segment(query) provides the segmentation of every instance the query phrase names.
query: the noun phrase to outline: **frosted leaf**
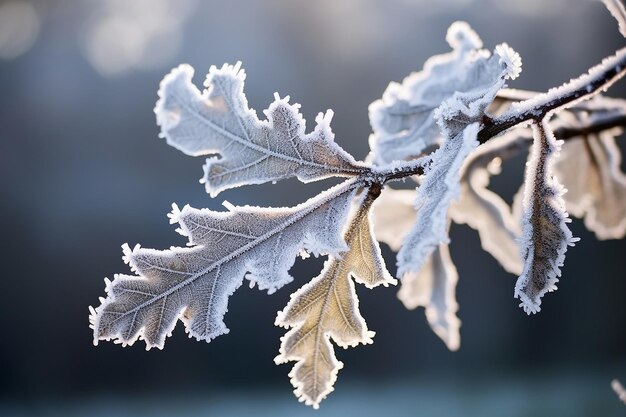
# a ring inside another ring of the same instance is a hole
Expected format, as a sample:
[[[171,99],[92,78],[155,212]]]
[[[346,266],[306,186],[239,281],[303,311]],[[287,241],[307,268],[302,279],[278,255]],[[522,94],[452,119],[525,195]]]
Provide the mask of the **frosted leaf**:
[[[517,275],[522,273],[522,264],[517,240],[520,234],[518,218],[514,217],[508,204],[496,193],[488,189],[490,175],[499,174],[501,159],[506,159],[509,154],[515,154],[521,149],[527,149],[526,138],[515,133],[493,139],[478,147],[476,151],[469,156],[462,173],[459,199],[451,204],[450,214],[454,222],[466,224],[479,232],[482,248],[493,256],[503,267],[507,271]]]
[[[626,10],[622,1],[620,0],[602,0],[604,4],[605,4],[607,8],[617,21],[619,25],[619,29],[621,34],[626,38]]]
[[[460,337],[459,333],[460,321],[456,315],[458,308],[455,291],[458,277],[455,267],[450,257],[448,245],[442,244],[433,251],[419,272],[409,272],[403,276],[398,297],[408,309],[414,309],[420,306],[424,307],[427,320],[431,328],[437,336],[441,338],[450,350],[458,350],[460,343]],[[386,187],[374,204],[374,216],[375,234],[377,239],[386,243],[394,250],[398,250],[402,242],[415,220],[416,214],[413,204],[416,191],[410,190],[395,190]]]
[[[478,145],[477,136],[479,124],[475,123],[469,125],[460,133],[444,142],[433,155],[433,162],[425,173],[417,192],[416,204],[417,214],[415,223],[405,239],[397,257],[398,271],[396,276],[401,277],[408,272],[418,272],[433,250],[441,244],[447,244],[449,240],[447,230],[448,210],[452,201],[458,197],[460,192],[460,174],[461,168],[466,158]]]
[[[381,98],[369,106],[370,122],[374,133],[370,136],[370,146],[375,163],[384,164],[396,160],[409,159],[422,153],[430,146],[438,144],[442,138],[436,123],[435,111],[441,103],[453,97],[466,102],[476,102],[479,97],[483,96],[490,102],[498,89],[503,87],[505,78],[515,78],[521,70],[521,60],[518,54],[505,44],[499,45],[492,57],[488,50],[481,49],[482,43],[477,34],[464,22],[455,22],[449,29],[446,38],[453,50],[449,53],[432,57],[426,62],[422,71],[411,74],[400,83],[391,82]],[[472,108],[472,116],[478,121],[483,114],[477,114]],[[478,103],[474,106],[482,112],[487,106]]]
[[[458,273],[450,255],[448,244],[441,244],[430,255],[419,272],[407,272],[403,277],[398,297],[408,309],[414,309],[418,307],[424,307],[427,320],[434,333],[443,340],[447,347],[452,351],[458,350],[460,346],[460,335],[459,331],[461,323],[456,314],[459,306],[456,300],[456,287],[458,280]]]
[[[259,120],[254,110],[249,109],[243,90],[245,75],[238,62],[236,66],[224,65],[221,69],[211,66],[205,82],[206,90],[200,92],[191,81],[194,71],[189,65],[180,65],[162,80],[155,110],[157,121],[168,143],[185,153],[194,156],[220,154],[207,159],[202,180],[211,196],[226,189],[248,184],[256,184],[284,179],[295,176],[305,182],[322,179],[331,176],[352,176],[360,173],[364,168],[335,143],[330,123],[333,114],[330,110],[316,118],[316,127],[311,133],[305,134],[305,122],[298,110],[299,104],[288,104],[289,97],[281,98],[276,95],[275,100],[264,112],[268,120]]]
[[[569,220],[562,195],[566,191],[553,175],[552,170],[553,161],[558,155],[561,144],[554,137],[545,118],[538,124],[533,124],[534,139],[525,177],[524,199],[521,217],[522,225],[522,234],[520,240],[521,255],[524,263],[524,268],[515,286],[514,297],[520,299],[521,305],[527,314],[540,312],[541,298],[545,293],[557,290],[556,284],[561,273],[560,269],[563,264],[568,246],[572,246],[578,239],[573,238],[567,224]]]
[[[483,61],[474,68],[479,69],[472,77],[475,88],[469,91],[457,91],[440,105],[433,113],[445,139],[433,156],[431,165],[425,173],[418,191],[416,202],[418,213],[415,225],[398,253],[398,277],[409,271],[417,272],[437,245],[448,242],[447,227],[448,210],[452,201],[458,197],[460,192],[460,171],[465,160],[478,144],[476,140],[480,123],[487,109],[495,98],[499,90],[505,86],[505,80],[518,72],[507,66],[509,61],[516,61],[510,56],[514,54],[507,45],[499,48],[505,50],[508,57],[504,59],[497,54]]]
[[[281,339],[280,354],[274,359],[277,364],[293,361],[297,362],[289,374],[297,397],[308,405],[318,408],[321,401],[331,392],[339,370],[343,367],[343,363],[337,360],[330,339],[343,348],[372,343],[373,332],[368,330],[365,322],[358,309],[358,300],[351,277],[370,288],[383,284],[385,286],[397,283],[386,270],[377,242],[373,237],[368,213],[372,200],[369,193],[352,213],[352,220],[345,233],[345,239],[350,249],[341,257],[330,257],[320,275],[294,293],[285,309],[277,314],[276,325],[292,328]]]
[[[228,331],[223,321],[227,308],[228,297],[242,284],[244,276],[253,284],[271,293],[292,280],[288,272],[299,252],[304,249],[310,252],[338,253],[347,249],[340,233],[358,182],[349,180],[294,208],[236,207],[226,204],[228,211],[218,212],[206,209],[199,210],[186,206],[180,211],[175,205],[170,217],[172,222],[180,225],[179,233],[188,237],[190,248],[173,247],[168,250],[156,250],[124,246],[124,259],[137,276],[117,275],[106,287],[107,297],[93,313],[91,319],[94,330],[94,342],[113,339],[120,343],[131,345],[139,338],[145,339],[147,348],[155,347],[162,348],[166,338],[172,331],[178,319],[182,320],[190,337],[208,341]]]
[[[561,153],[555,164],[555,172],[568,191],[564,196],[568,212],[577,217],[583,218],[587,228],[595,233],[598,239],[618,239],[626,236],[626,175],[620,170],[621,154],[614,137],[622,133],[621,129],[614,128],[594,133],[568,139],[563,145]],[[557,119],[558,124],[573,128],[593,125],[598,118],[614,115],[622,116],[626,114],[626,106],[623,100],[615,100],[598,96],[588,102],[589,112],[560,112]]]

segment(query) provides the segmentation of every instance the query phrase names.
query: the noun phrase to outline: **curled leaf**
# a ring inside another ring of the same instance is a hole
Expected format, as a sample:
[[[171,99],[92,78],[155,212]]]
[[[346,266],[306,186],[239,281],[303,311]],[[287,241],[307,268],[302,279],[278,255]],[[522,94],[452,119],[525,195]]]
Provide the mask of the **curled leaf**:
[[[596,234],[597,238],[602,240],[623,238],[626,234],[626,175],[620,170],[621,154],[614,137],[610,132],[604,132],[598,135],[589,135],[585,138],[569,140],[563,147],[561,162],[556,164],[556,170],[568,191],[564,196],[568,210],[576,217],[584,217],[585,226]]]
[[[556,284],[561,273],[560,269],[563,264],[568,246],[572,246],[578,239],[573,238],[567,224],[570,220],[567,214],[562,196],[565,190],[553,175],[552,170],[553,162],[560,150],[560,144],[554,137],[546,119],[533,125],[534,140],[525,178],[525,184],[522,214],[522,234],[520,240],[521,255],[524,263],[524,268],[515,286],[514,296],[522,301],[520,305],[527,314],[540,312],[541,298],[545,293],[557,290]]]
[[[527,148],[526,139],[513,131],[514,135],[507,135],[492,140],[478,147],[476,151],[470,155],[464,167],[461,179],[460,196],[458,200],[451,204],[450,214],[454,222],[466,224],[479,232],[482,248],[489,253],[509,272],[518,275],[522,272],[522,264],[517,240],[520,234],[519,222],[513,215],[510,207],[499,195],[487,188],[489,184],[490,176],[499,173],[501,160],[506,158],[508,154],[514,154]]]
[[[615,141],[615,137],[623,132],[620,128],[614,128],[597,131],[593,133],[584,133],[586,126],[600,126],[604,120],[613,117],[626,115],[626,102],[623,100],[609,99],[599,96],[588,102],[587,111],[559,113],[557,122],[568,129],[579,129],[583,134],[568,139],[563,145],[561,153],[555,164],[555,171],[565,187],[568,191],[564,196],[568,212],[577,217],[583,218],[587,228],[595,233],[598,239],[618,239],[626,236],[626,176],[621,170],[621,152]]]
[[[440,244],[432,253],[419,272],[410,272],[404,275],[400,289],[398,293],[398,297],[408,309],[414,309],[421,306],[425,308],[425,312],[428,323],[435,334],[440,337],[451,351],[457,351],[460,346],[460,330],[461,322],[456,314],[459,308],[456,298],[456,288],[458,280],[458,273],[450,255],[448,244]]]

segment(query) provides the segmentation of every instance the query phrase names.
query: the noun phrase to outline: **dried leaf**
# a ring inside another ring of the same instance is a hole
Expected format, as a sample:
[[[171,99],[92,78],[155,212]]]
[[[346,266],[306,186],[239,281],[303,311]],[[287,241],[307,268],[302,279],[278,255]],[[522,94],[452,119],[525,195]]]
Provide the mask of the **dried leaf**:
[[[458,280],[458,273],[450,255],[448,244],[440,244],[432,253],[419,272],[411,272],[404,274],[398,296],[407,309],[414,309],[421,306],[425,308],[426,317],[431,328],[436,335],[440,337],[451,351],[457,351],[460,346],[460,330],[461,322],[456,314],[459,306],[456,300],[456,288]]]
[[[598,239],[622,239],[626,234],[626,175],[620,170],[621,154],[612,132],[604,132],[598,135],[589,135],[582,139],[569,139],[563,147],[562,156],[558,161],[555,167],[558,176],[568,191],[564,196],[568,210],[576,217],[584,217],[585,225],[589,230],[593,231]]]
[[[167,142],[188,155],[196,156],[214,154],[220,155],[208,158],[204,167],[205,174],[201,182],[205,183],[207,191],[213,196],[226,189],[248,184],[257,184],[296,176],[304,183],[332,176],[349,176],[358,175],[364,167],[336,144],[330,126],[332,111],[317,115],[315,129],[310,134],[305,134],[305,122],[298,110],[299,104],[288,104],[289,96],[282,99],[276,95],[275,100],[265,112],[268,120],[260,121],[254,111],[248,108],[247,100],[243,92],[245,74],[239,63],[235,66],[225,65],[220,69],[212,66],[205,82],[207,89],[201,92],[192,84],[193,68],[187,65],[178,66],[162,81],[155,110],[157,121]]]
[[[626,176],[621,170],[621,152],[615,141],[615,137],[622,133],[621,129],[613,128],[568,139],[563,145],[561,153],[555,164],[555,172],[567,190],[564,196],[568,212],[577,217],[584,218],[586,227],[595,233],[598,239],[618,239],[626,236]],[[584,131],[583,127],[594,124],[601,117],[626,115],[626,101],[611,99],[598,96],[589,102],[590,108],[584,112],[560,112],[557,119],[558,124],[570,128],[579,128]]]
[[[206,209],[200,210],[185,206],[180,212],[176,206],[170,216],[172,223],[179,222],[181,234],[188,237],[190,247],[165,250],[144,249],[137,246],[132,250],[124,245],[124,260],[138,276],[117,275],[112,282],[106,280],[107,297],[97,309],[92,309],[91,323],[94,329],[94,342],[113,339],[117,342],[130,345],[140,338],[145,339],[147,348],[155,347],[162,348],[166,338],[172,331],[178,319],[182,320],[190,337],[208,341],[229,331],[222,320],[227,310],[228,297],[242,284],[244,277],[271,293],[292,280],[288,272],[299,252],[305,250],[316,254],[323,253],[337,254],[347,249],[340,233],[358,182],[349,180],[296,207],[282,208],[236,207],[226,204],[227,212],[217,212]]]
[[[398,190],[386,187],[373,205],[373,222],[376,239],[385,243],[394,251],[398,251],[401,247],[403,241],[414,223],[417,214],[414,205],[416,190]]]
[[[554,137],[546,119],[543,119],[540,124],[533,124],[534,140],[525,178],[525,186],[522,217],[522,233],[520,241],[521,255],[524,262],[524,268],[515,286],[514,297],[520,299],[521,305],[527,314],[540,312],[541,298],[545,293],[557,290],[556,284],[561,273],[560,268],[563,264],[568,246],[572,246],[578,239],[574,239],[566,223],[572,221],[568,218],[563,197],[564,189],[552,173],[552,165],[560,150],[560,144]]]
[[[308,405],[318,408],[321,401],[332,391],[338,372],[344,365],[336,359],[330,338],[341,347],[355,346],[360,343],[365,344],[372,343],[373,332],[368,330],[365,322],[358,309],[358,300],[351,277],[370,288],[383,284],[384,286],[397,283],[386,270],[377,242],[373,237],[368,212],[373,198],[369,193],[352,214],[352,220],[344,236],[350,249],[341,257],[330,257],[320,275],[294,293],[285,309],[277,315],[276,325],[293,328],[281,340],[280,354],[275,359],[276,363],[285,363],[289,361],[297,361],[289,375],[297,397]]]

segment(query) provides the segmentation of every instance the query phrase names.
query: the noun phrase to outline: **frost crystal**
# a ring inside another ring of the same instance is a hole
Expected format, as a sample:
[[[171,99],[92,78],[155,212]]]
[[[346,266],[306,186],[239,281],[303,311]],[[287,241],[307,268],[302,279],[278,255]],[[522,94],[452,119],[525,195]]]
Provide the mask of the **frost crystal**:
[[[607,8],[617,21],[619,25],[619,29],[621,34],[626,38],[626,10],[622,1],[620,0],[602,0],[605,4]]]
[[[298,110],[299,104],[288,104],[289,96],[282,99],[276,95],[275,100],[265,112],[267,121],[260,121],[254,111],[248,108],[247,100],[243,92],[245,74],[239,63],[235,66],[225,65],[220,69],[211,66],[205,82],[207,89],[201,92],[192,84],[193,69],[187,65],[182,65],[175,69],[162,81],[155,110],[157,120],[168,143],[185,153],[194,156],[220,154],[207,159],[202,180],[208,192],[215,197],[222,190],[248,184],[256,184],[284,179],[295,176],[305,182],[317,180],[331,176],[346,176],[358,174],[364,167],[336,144],[330,126],[332,111],[317,116],[315,129],[310,134],[305,134],[305,122]]]

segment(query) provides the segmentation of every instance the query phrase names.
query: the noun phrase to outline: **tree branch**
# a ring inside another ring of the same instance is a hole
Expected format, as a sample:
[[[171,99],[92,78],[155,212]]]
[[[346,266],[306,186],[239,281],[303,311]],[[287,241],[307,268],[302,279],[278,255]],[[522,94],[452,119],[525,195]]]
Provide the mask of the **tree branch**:
[[[555,110],[562,108],[567,108],[598,93],[607,89],[626,74],[626,48],[622,48],[614,55],[606,59],[600,64],[592,68],[584,75],[561,86],[527,100],[513,104],[509,110],[495,118],[485,118],[482,128],[478,135],[479,142],[483,143],[505,131],[519,124],[534,120],[541,120]]]

